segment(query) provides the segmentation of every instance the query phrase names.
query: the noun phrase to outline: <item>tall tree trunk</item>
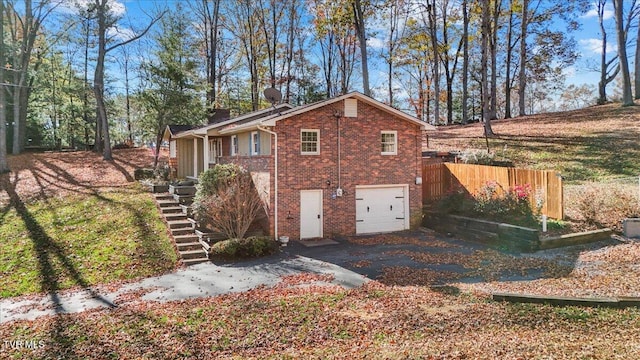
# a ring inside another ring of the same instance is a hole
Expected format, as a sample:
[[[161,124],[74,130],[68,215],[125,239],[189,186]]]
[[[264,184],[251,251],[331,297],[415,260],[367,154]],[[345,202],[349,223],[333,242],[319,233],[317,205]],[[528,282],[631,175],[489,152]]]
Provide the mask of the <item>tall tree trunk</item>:
[[[620,67],[623,79],[623,85],[622,106],[629,106],[634,104],[631,89],[631,83],[626,48],[626,34],[623,17],[623,0],[613,0],[617,36],[618,44],[618,55]]]
[[[440,58],[440,53],[438,47],[436,15],[436,5],[435,0],[428,5],[429,25],[430,35],[433,54],[433,66],[434,104],[434,108],[433,112],[434,116],[433,124],[438,124],[440,119],[440,109],[439,105],[440,95],[440,74],[439,70]]]
[[[365,95],[371,96],[371,92],[369,83],[368,60],[367,54],[366,33],[365,25],[362,8],[361,1],[359,0],[353,0],[352,4],[353,8],[355,22],[356,34],[358,38],[360,47],[361,55],[362,76],[363,80],[363,90]]]
[[[607,100],[606,92],[608,67],[606,57],[607,38],[606,29],[604,25],[604,8],[607,0],[599,0],[597,4],[598,17],[601,35],[602,36],[601,43],[601,53],[600,76],[600,80],[598,85],[598,89],[599,95],[597,102],[599,104],[605,104]],[[636,62],[638,60],[637,49],[636,54]]]
[[[124,64],[125,86],[126,108],[126,116],[128,136],[129,141],[132,146],[133,143],[133,135],[131,119],[130,95],[129,82],[129,73],[128,69],[129,61],[129,54],[125,51],[124,58]]]
[[[109,131],[109,126],[107,117],[106,106],[104,99],[104,67],[106,52],[106,34],[107,26],[106,22],[107,0],[96,0],[96,11],[98,26],[98,54],[96,62],[96,66],[94,76],[94,92],[96,99],[96,110],[97,120],[101,128],[103,143],[103,159],[109,161],[113,160]]]
[[[295,0],[290,1],[289,18],[288,29],[287,33],[286,62],[286,79],[285,90],[283,100],[286,103],[290,103],[291,97],[292,71],[294,54],[295,34],[295,30],[297,26],[298,20],[296,4]]]
[[[84,59],[84,67],[83,90],[83,115],[84,129],[85,149],[89,151],[89,126],[88,103],[88,66],[89,36],[89,30],[90,26],[89,21],[89,16],[82,20],[86,20],[85,36]],[[94,142],[94,147],[96,143],[98,142]]]
[[[491,120],[497,119],[497,60],[498,34],[500,10],[500,1],[494,1],[493,16],[490,27],[491,35],[490,45],[491,57],[491,70],[490,93],[490,112],[489,116]]]
[[[489,0],[482,0],[482,10],[481,21],[482,25],[481,34],[481,48],[482,52],[481,57],[481,91],[484,127],[485,136],[492,136],[493,134],[491,124],[490,107],[488,69],[489,51],[490,53],[489,45],[491,32],[489,4]]]
[[[511,42],[512,44],[513,12],[513,5],[512,2],[509,6],[509,19],[507,33],[507,47],[505,78],[505,97],[504,118],[507,119],[511,118],[511,73],[512,52],[513,48]]]
[[[4,73],[5,73],[5,56],[4,33],[4,7],[4,0],[0,0],[0,25],[0,50],[0,174],[9,171],[7,159],[6,128],[6,110],[5,106],[6,102],[6,89]]]
[[[640,99],[640,17],[638,26],[636,42],[635,62],[634,77],[634,87],[635,92],[634,99]]]
[[[523,0],[522,6],[521,23],[520,53],[520,63],[518,85],[519,116],[523,116],[526,115],[525,99],[526,77],[527,42],[528,13],[529,0]]]
[[[462,76],[462,123],[467,124],[469,120],[468,113],[468,83],[469,51],[468,30],[469,26],[468,7],[467,0],[463,0],[462,4],[463,18],[463,53]]]

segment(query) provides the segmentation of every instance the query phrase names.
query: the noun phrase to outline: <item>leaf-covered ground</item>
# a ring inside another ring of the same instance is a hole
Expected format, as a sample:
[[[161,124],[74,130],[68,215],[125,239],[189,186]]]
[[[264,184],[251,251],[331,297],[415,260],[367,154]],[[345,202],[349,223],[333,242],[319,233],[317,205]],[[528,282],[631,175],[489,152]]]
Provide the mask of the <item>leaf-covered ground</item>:
[[[315,276],[309,276],[269,289],[261,288],[244,293],[204,299],[160,304],[133,302],[116,310],[50,317],[34,322],[20,322],[0,326],[0,338],[5,340],[0,357],[12,359],[34,358],[45,359],[201,359],[205,358],[228,359],[327,359],[387,359],[410,358],[446,359],[631,359],[640,357],[640,311],[634,308],[621,310],[492,303],[482,294],[466,293],[454,295],[433,291],[426,287],[391,287],[374,282],[354,290],[315,285]],[[12,348],[11,344],[21,340],[37,342],[36,349]]]
[[[640,106],[622,107],[618,104],[609,104],[572,111],[533,115],[504,120],[491,121],[496,136],[489,139],[491,151],[514,162],[517,167],[559,171],[567,181],[599,180],[618,177],[637,177],[640,173]],[[462,151],[470,149],[487,150],[481,123],[476,124],[439,127],[437,131],[429,133],[429,143],[424,145],[424,151]]]

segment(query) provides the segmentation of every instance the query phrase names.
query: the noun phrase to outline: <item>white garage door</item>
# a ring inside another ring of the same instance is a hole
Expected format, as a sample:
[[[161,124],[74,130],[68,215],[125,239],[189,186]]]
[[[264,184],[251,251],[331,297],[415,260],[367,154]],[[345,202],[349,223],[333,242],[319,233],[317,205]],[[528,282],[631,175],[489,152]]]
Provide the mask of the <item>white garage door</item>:
[[[361,234],[396,231],[409,229],[408,190],[406,185],[399,185],[397,186],[375,187],[356,187],[356,233]]]

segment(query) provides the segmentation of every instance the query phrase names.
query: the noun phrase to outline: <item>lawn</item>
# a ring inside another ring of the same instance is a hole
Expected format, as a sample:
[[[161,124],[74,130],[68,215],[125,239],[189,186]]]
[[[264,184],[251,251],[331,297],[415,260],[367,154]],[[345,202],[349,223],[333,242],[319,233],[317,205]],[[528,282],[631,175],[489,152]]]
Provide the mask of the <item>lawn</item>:
[[[28,153],[9,157],[10,173],[0,175],[0,240],[0,271],[0,297],[7,297],[103,284],[160,274],[174,269],[177,263],[177,256],[151,195],[135,182],[132,175],[135,168],[146,166],[151,162],[151,153],[145,149],[114,150],[114,162],[104,162],[99,154],[84,151],[64,153]]]
[[[640,106],[622,107],[618,104],[608,104],[573,111],[525,116],[507,120],[496,120],[491,123],[496,136],[489,139],[489,148],[497,157],[511,160],[516,167],[559,171],[568,183],[609,180],[623,177],[637,177],[640,173],[640,112]],[[439,127],[437,131],[429,134],[429,147],[422,150],[455,151],[463,151],[473,149],[486,151],[487,147],[483,134],[482,124],[476,124]]]
[[[175,269],[177,258],[173,246],[151,196],[138,185],[133,185],[90,194],[78,194],[18,204],[5,210],[0,228],[0,238],[9,240],[0,243],[0,269],[3,275],[0,279],[0,297],[8,297],[39,292],[55,291],[79,286],[83,287],[155,275]]]
[[[424,358],[429,359],[544,359],[589,359],[638,358],[640,354],[640,311],[636,309],[599,309],[494,303],[482,295],[433,291],[426,287],[390,287],[374,282],[354,290],[346,290],[336,287],[319,287],[311,285],[312,276],[305,281],[293,281],[286,286],[212,298],[160,304],[133,303],[113,311],[103,311],[44,318],[37,322],[18,322],[0,327],[0,339],[29,339],[43,346],[36,349],[5,349],[5,355],[17,359],[27,357],[47,359],[65,358],[232,359],[351,359],[355,358],[372,359]]]

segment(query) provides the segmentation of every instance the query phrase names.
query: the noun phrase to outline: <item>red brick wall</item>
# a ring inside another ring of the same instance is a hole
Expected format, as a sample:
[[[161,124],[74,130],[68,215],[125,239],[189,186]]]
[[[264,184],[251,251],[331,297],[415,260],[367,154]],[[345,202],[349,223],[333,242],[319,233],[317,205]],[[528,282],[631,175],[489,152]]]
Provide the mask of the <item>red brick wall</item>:
[[[335,111],[343,111],[343,103],[340,102],[277,122],[274,131],[278,133],[279,169],[279,235],[286,235],[292,238],[299,238],[300,228],[300,190],[323,189],[323,226],[324,236],[355,234],[355,193],[356,185],[399,184],[409,184],[409,203],[412,225],[419,223],[421,211],[421,185],[415,185],[416,177],[421,176],[421,132],[419,126],[396,118],[389,114],[362,102],[358,102],[358,118],[340,118],[341,166],[341,187],[344,192],[342,197],[332,197],[338,185],[338,159],[337,142],[338,120],[334,115]],[[320,129],[320,155],[300,155],[300,133],[301,129]],[[383,130],[396,130],[398,139],[398,156],[381,155],[380,132]]]

